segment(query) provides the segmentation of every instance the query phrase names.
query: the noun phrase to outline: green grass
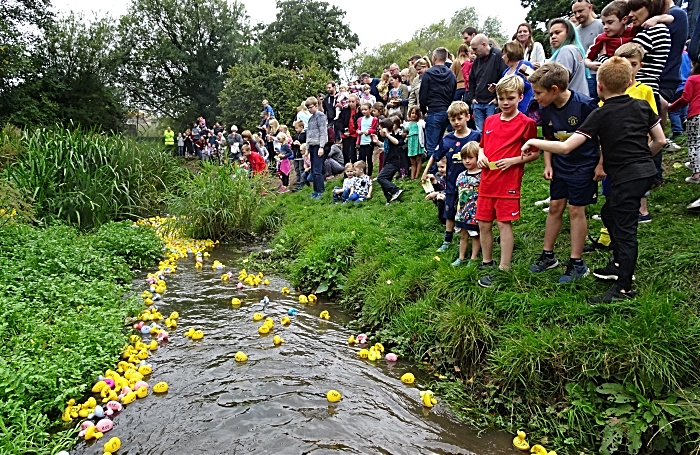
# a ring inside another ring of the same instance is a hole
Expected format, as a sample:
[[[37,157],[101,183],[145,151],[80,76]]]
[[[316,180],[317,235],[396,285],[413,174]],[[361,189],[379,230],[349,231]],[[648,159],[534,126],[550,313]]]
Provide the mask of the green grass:
[[[529,265],[541,253],[546,214],[532,203],[548,196],[548,183],[542,179],[542,161],[527,166],[523,185],[522,218],[513,225],[516,236],[513,271],[493,289],[481,289],[475,282],[483,274],[476,270],[450,267],[457,254],[456,244],[436,261],[444,229],[439,225],[433,204],[423,200],[424,194],[415,181],[398,183],[405,191],[401,202],[386,207],[378,187],[373,200],[361,205],[331,205],[328,193],[321,202],[310,201],[308,191],[280,197],[261,215],[272,220],[267,226],[280,226],[273,240],[273,261],[287,271],[294,284],[304,292],[329,290],[358,317],[354,324],[403,354],[427,361],[451,380],[434,384],[464,417],[479,425],[500,427],[512,431],[521,427],[539,438],[546,436],[559,453],[578,453],[579,449],[612,454],[617,449],[637,454],[643,448],[692,450],[700,436],[700,415],[695,390],[699,381],[700,341],[700,262],[697,257],[697,240],[700,236],[700,215],[686,211],[685,206],[698,197],[697,188],[682,182],[688,172],[676,165],[686,160],[684,152],[665,156],[666,184],[652,193],[649,203],[654,222],[639,227],[640,252],[635,286],[640,296],[632,301],[591,307],[586,298],[602,293],[609,285],[590,278],[567,285],[557,285],[560,269],[536,275],[529,272]],[[555,248],[559,259],[570,253],[567,217]],[[609,253],[597,252],[584,256],[589,267],[604,266]],[[628,396],[611,395],[608,383],[631,391]],[[595,235],[601,224],[591,219],[588,231]],[[599,212],[601,203],[588,209],[589,216]]]

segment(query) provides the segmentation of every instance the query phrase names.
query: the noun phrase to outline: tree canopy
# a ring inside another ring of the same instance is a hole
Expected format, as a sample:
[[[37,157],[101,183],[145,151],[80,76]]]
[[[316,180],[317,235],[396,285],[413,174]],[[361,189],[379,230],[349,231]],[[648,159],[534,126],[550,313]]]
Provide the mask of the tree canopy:
[[[538,26],[544,26],[546,22],[553,18],[570,16],[572,12],[571,7],[572,5],[571,0],[549,0],[545,1],[533,0],[519,0],[523,8],[529,9],[526,19],[533,27]],[[608,0],[591,0],[594,6],[594,10],[599,13],[609,2]]]

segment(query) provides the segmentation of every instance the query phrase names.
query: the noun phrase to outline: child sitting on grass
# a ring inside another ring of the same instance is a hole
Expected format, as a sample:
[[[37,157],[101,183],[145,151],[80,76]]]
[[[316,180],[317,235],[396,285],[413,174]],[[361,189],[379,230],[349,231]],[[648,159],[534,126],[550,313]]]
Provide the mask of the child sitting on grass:
[[[443,226],[447,223],[444,215],[445,203],[445,179],[447,164],[447,160],[445,156],[437,162],[437,172],[435,175],[428,173],[427,177],[433,187],[433,191],[426,195],[425,200],[432,200],[438,208],[438,219]]]
[[[346,177],[343,181],[343,186],[341,187],[335,186],[332,191],[333,199],[333,203],[344,202],[349,198],[354,182],[354,168],[352,163],[346,163],[344,172]]]
[[[478,166],[479,143],[472,141],[465,144],[460,151],[460,156],[465,170],[457,176],[456,185],[458,192],[457,208],[455,216],[455,226],[461,229],[460,234],[459,256],[451,265],[456,267],[462,264],[466,257],[470,236],[472,249],[469,265],[475,264],[480,250],[479,228],[476,218],[477,199],[481,177],[481,171]]]
[[[637,226],[641,199],[650,188],[656,176],[656,170],[653,157],[665,143],[665,136],[658,117],[647,102],[635,99],[624,93],[634,82],[632,66],[623,57],[613,57],[601,65],[597,73],[598,95],[605,103],[602,107],[591,113],[575,133],[564,142],[545,141],[533,139],[527,141],[522,148],[524,156],[530,156],[532,146],[556,154],[568,154],[596,135],[601,143],[604,170],[610,183],[610,191],[601,212],[603,220],[610,232],[613,250],[613,259],[606,267],[594,270],[594,276],[604,279],[613,279],[617,282],[605,293],[589,299],[590,304],[607,303],[633,298],[636,294],[632,289],[632,279],[638,255]],[[651,135],[651,144],[647,141]]]
[[[359,203],[371,198],[372,192],[372,181],[371,177],[364,173],[366,168],[366,163],[363,161],[358,161],[353,164],[355,176],[353,180],[353,185],[348,200],[357,203]]]

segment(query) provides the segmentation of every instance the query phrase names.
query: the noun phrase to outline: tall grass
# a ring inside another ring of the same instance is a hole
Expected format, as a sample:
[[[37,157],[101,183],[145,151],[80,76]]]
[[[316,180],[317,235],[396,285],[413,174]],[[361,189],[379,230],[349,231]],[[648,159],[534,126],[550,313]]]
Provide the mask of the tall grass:
[[[116,135],[106,135],[80,129],[57,127],[23,131],[21,135],[19,152],[5,170],[7,179],[31,197],[37,217],[48,222],[60,220],[84,229],[88,229],[115,220],[150,214],[164,201],[162,197],[168,185],[173,186],[184,174],[176,161],[163,150],[149,145],[138,145],[131,139]]]

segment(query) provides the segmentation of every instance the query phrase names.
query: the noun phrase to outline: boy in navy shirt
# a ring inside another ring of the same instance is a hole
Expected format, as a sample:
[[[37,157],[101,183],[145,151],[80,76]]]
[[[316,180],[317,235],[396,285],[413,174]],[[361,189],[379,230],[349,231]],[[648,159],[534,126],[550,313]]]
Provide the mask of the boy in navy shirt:
[[[585,277],[590,272],[581,258],[587,232],[587,224],[584,206],[597,203],[597,183],[604,175],[600,162],[598,138],[594,137],[584,143],[567,155],[554,155],[544,152],[545,169],[543,177],[550,182],[550,206],[546,222],[543,252],[530,268],[534,274],[559,266],[559,262],[554,253],[554,246],[561,227],[563,214],[568,202],[570,222],[571,254],[565,272],[559,279],[559,284]],[[564,141],[573,134],[588,116],[592,112],[598,107],[594,99],[588,96],[568,89],[569,74],[565,67],[557,63],[548,63],[543,65],[528,78],[533,86],[535,98],[540,106],[542,130],[545,139],[551,141]]]
[[[440,161],[443,157],[447,157],[447,169],[445,179],[445,204],[444,215],[446,219],[446,229],[443,244],[437,249],[438,253],[447,250],[453,238],[458,197],[458,191],[456,185],[456,180],[460,173],[466,170],[461,160],[460,153],[463,146],[468,142],[474,141],[479,142],[481,138],[481,132],[472,130],[466,126],[470,118],[470,111],[468,105],[462,101],[452,102],[447,111],[448,117],[454,131],[444,136],[428,161],[421,179],[422,184],[427,180],[428,173],[434,163]]]

